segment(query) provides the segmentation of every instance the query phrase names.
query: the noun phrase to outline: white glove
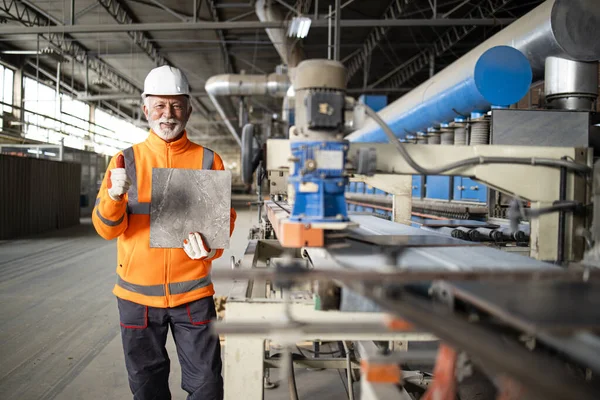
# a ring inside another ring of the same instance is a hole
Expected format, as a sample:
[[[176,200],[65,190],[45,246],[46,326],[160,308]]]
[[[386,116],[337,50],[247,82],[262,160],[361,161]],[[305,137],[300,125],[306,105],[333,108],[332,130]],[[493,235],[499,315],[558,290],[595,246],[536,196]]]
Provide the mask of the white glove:
[[[117,168],[110,170],[110,174],[108,178],[109,181],[108,186],[108,193],[111,198],[115,201],[120,201],[123,195],[128,192],[131,182],[127,176],[125,168]]]
[[[190,233],[188,239],[185,239],[183,243],[183,248],[186,253],[191,259],[198,260],[202,260],[213,257],[217,250],[211,250],[206,246],[202,237],[199,232],[193,232],[195,233]]]

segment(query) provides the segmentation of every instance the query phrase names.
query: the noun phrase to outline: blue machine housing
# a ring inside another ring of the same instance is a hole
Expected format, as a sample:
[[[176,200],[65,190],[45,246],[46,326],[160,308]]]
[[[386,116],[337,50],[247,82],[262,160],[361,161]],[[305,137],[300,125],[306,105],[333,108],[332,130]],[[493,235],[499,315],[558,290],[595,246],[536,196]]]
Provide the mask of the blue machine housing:
[[[290,173],[288,182],[293,185],[295,193],[294,205],[289,220],[293,222],[311,223],[324,222],[338,222],[349,221],[344,194],[348,179],[344,174],[344,167],[347,157],[349,145],[347,141],[330,142],[324,141],[308,141],[306,142],[291,142],[291,149],[293,160],[293,169]],[[309,160],[316,160],[316,169],[310,171],[306,167]]]

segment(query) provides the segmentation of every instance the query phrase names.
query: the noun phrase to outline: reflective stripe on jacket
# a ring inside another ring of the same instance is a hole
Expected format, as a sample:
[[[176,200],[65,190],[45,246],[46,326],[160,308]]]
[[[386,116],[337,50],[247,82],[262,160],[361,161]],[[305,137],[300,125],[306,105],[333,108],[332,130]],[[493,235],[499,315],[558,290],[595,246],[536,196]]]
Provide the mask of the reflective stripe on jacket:
[[[114,201],[108,194],[107,187],[108,171],[116,167],[116,154],[109,164],[105,178],[100,189],[92,217],[93,223],[98,233],[107,240],[118,238],[117,282],[113,291],[116,296],[136,303],[154,307],[172,307],[215,294],[209,274],[212,260],[221,256],[224,250],[218,249],[212,259],[202,260],[191,260],[182,249],[150,248],[149,242],[150,228],[150,208],[152,168],[176,168],[224,170],[223,162],[219,155],[208,149],[189,141],[186,134],[174,142],[166,143],[151,130],[149,136],[145,141],[123,151],[126,171],[131,183],[130,191],[119,201]],[[232,233],[236,216],[235,212],[232,208],[230,228]]]

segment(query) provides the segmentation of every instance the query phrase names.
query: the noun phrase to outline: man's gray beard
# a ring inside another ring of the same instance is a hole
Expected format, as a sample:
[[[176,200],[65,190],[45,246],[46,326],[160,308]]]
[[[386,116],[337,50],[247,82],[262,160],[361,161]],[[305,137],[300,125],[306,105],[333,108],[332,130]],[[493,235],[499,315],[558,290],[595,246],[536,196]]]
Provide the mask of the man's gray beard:
[[[177,121],[177,124],[174,129],[162,129],[160,125],[161,119],[157,120],[148,120],[149,125],[152,130],[160,137],[164,140],[167,141],[174,139],[185,129],[185,125],[181,121]],[[163,124],[166,121],[162,120]]]

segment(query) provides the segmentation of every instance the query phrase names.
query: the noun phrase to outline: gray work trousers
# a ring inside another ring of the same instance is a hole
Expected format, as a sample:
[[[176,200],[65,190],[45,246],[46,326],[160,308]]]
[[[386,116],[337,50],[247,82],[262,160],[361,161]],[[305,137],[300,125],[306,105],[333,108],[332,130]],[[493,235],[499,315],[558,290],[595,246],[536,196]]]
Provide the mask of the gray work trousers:
[[[215,305],[211,296],[187,304],[172,308],[156,308],[141,305],[118,298],[122,340],[130,388],[133,394],[133,400],[171,400],[171,395],[168,383],[170,368],[170,361],[165,347],[169,326],[175,342],[182,372],[181,386],[188,394],[187,400],[223,400],[223,382],[221,374],[222,365],[220,353],[220,344],[218,336],[211,334],[208,323],[216,317]]]

